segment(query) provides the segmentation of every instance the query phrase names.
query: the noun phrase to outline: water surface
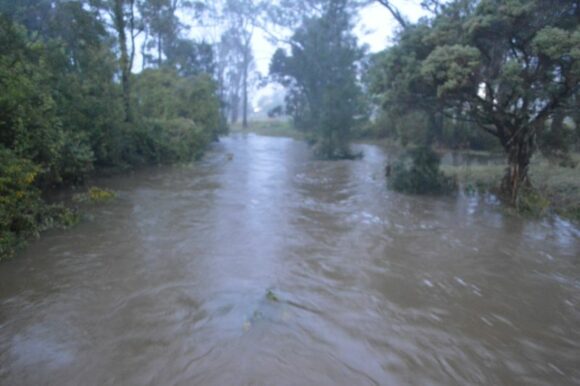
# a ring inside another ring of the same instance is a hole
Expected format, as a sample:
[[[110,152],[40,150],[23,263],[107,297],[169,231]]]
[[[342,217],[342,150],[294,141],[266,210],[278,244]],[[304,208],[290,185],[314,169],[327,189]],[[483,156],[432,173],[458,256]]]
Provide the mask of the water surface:
[[[401,195],[388,190],[382,172],[388,156],[380,147],[360,145],[366,156],[362,161],[326,162],[313,160],[306,145],[290,139],[238,134],[217,144],[204,161],[191,166],[153,168],[99,182],[119,193],[117,201],[91,209],[92,218],[71,230],[48,232],[14,260],[0,265],[0,385],[562,385],[580,384],[580,230],[560,219],[533,221],[506,215],[492,199],[465,196],[436,198]]]

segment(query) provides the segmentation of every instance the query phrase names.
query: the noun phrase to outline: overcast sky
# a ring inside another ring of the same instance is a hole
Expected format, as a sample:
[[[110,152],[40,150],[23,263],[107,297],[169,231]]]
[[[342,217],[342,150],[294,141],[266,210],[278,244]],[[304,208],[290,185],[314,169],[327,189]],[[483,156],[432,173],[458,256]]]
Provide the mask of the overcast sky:
[[[386,8],[377,2],[375,2],[361,10],[355,30],[355,32],[359,39],[359,44],[367,44],[370,52],[378,52],[388,47],[398,24]],[[277,47],[268,42],[263,32],[258,31],[253,43],[254,52],[257,70],[263,75],[267,75],[269,66],[270,60]],[[420,6],[420,0],[391,0],[405,16],[413,22],[426,15],[426,13]],[[259,99],[264,96],[269,96],[276,92],[276,87],[271,86],[254,91],[252,99],[255,107]]]
[[[398,25],[386,8],[376,2],[361,10],[359,21],[355,28],[355,32],[358,37],[361,44],[367,44],[371,52],[377,52],[387,47],[394,31]],[[276,47],[269,43],[264,33],[258,30],[253,43],[255,57],[258,71],[267,76],[269,63]],[[396,5],[406,17],[412,21],[416,21],[422,16],[426,15],[425,11],[419,6],[420,0],[392,0],[392,3]]]
[[[398,25],[386,8],[377,2],[375,2],[361,10],[355,29],[355,33],[359,39],[359,43],[368,45],[369,52],[377,52],[382,50],[389,46],[394,32]],[[256,30],[253,41],[253,47],[256,64],[256,69],[262,76],[267,76],[271,58],[277,47],[268,41],[264,32],[260,30]],[[394,5],[402,12],[402,14],[413,22],[426,15],[425,11],[420,6],[420,0],[391,0]],[[191,31],[193,37],[200,37],[213,42],[218,41],[221,30],[219,27],[213,29],[205,27],[193,27]],[[270,86],[252,92],[252,99],[255,104],[259,98],[265,95],[269,95],[276,91],[276,87]]]

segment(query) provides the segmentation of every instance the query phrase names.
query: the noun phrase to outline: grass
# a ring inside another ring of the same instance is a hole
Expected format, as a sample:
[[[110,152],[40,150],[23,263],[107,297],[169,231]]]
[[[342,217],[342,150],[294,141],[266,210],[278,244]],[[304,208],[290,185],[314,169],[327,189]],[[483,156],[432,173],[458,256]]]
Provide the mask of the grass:
[[[534,190],[524,194],[522,201],[525,212],[535,215],[540,215],[552,211],[564,217],[580,221],[580,154],[573,154],[572,159],[579,166],[573,167],[563,167],[540,156],[533,157],[529,173]],[[498,187],[505,171],[505,165],[499,164],[497,165],[480,165],[458,166],[444,165],[440,168],[445,173],[456,178],[459,184],[467,191],[492,191]]]
[[[249,121],[249,127],[245,129],[239,123],[230,125],[230,133],[252,133],[265,136],[278,137],[287,137],[297,139],[303,139],[303,134],[292,127],[292,122],[284,120],[267,120],[263,121]]]

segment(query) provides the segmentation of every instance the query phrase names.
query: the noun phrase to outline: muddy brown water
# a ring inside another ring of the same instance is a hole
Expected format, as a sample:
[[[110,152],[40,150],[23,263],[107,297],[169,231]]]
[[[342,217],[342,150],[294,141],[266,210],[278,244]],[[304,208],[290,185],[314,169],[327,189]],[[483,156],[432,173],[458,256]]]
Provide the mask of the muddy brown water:
[[[504,385],[580,385],[580,230],[562,219],[526,220],[505,214],[493,199],[464,196],[439,198],[405,196],[389,191],[381,174],[388,155],[380,147],[360,145],[366,156],[361,161],[325,162],[312,160],[306,145],[290,139],[241,134],[222,140],[200,164],[150,169],[100,182],[119,193],[118,200],[89,210],[92,218],[71,230],[49,232],[13,260],[0,265],[0,385]]]

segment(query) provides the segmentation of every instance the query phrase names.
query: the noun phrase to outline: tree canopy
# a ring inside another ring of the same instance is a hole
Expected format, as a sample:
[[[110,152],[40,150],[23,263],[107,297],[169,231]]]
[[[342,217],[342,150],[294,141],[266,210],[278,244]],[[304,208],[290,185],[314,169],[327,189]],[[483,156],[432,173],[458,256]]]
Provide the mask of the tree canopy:
[[[357,76],[357,63],[363,58],[363,51],[357,44],[357,38],[353,35],[346,1],[330,1],[325,4],[322,16],[305,19],[302,26],[296,30],[290,41],[291,50],[289,55],[284,49],[277,50],[272,59],[270,70],[272,76],[290,89],[288,100],[288,110],[293,115],[296,125],[310,134],[319,155],[326,158],[342,158],[351,156],[348,142],[356,122],[365,112],[362,103],[362,92]]]
[[[0,161],[0,258],[11,253],[11,247],[24,237],[33,235],[46,224],[54,223],[54,212],[42,201],[40,193],[59,185],[82,183],[90,172],[126,168],[139,164],[187,161],[199,157],[208,144],[224,131],[216,82],[213,77],[214,62],[211,48],[202,42],[189,40],[174,29],[177,39],[164,47],[162,63],[148,64],[146,71],[136,74],[132,72],[136,37],[144,30],[157,31],[137,8],[144,3],[131,0],[81,1],[64,2],[41,0],[18,2],[0,0]]]

